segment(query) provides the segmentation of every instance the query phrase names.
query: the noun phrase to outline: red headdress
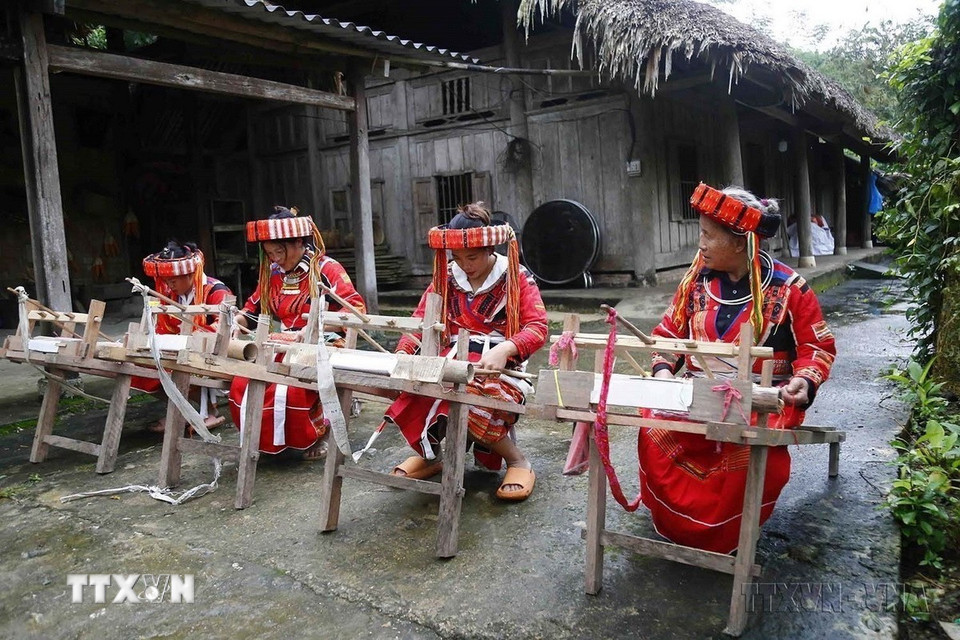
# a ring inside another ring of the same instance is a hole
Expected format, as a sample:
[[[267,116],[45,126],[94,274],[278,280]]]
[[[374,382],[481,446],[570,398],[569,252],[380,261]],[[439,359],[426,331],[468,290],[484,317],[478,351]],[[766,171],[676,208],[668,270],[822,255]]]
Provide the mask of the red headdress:
[[[246,223],[246,236],[248,242],[278,241],[299,238],[311,239],[316,248],[310,258],[309,280],[311,298],[319,297],[320,264],[325,254],[325,247],[319,231],[311,217],[307,216],[297,217],[298,210],[295,206],[288,209],[278,206],[274,208],[277,213],[289,211],[294,217],[272,218],[250,221]],[[260,246],[260,267],[258,287],[260,294],[261,313],[268,314],[270,270],[270,262]]]
[[[175,299],[176,295],[165,282],[166,278],[193,274],[194,304],[205,304],[205,289],[204,258],[203,254],[199,249],[195,250],[186,245],[182,245],[187,254],[180,257],[165,257],[170,253],[166,250],[149,255],[143,259],[143,270],[147,276],[153,278],[156,291],[168,297]],[[195,324],[207,326],[208,315],[199,315],[194,317]],[[158,320],[159,325],[167,322],[167,316],[161,316]]]
[[[442,296],[443,304],[442,316],[446,319],[448,272],[446,250],[453,250],[496,246],[508,242],[507,298],[506,308],[507,320],[507,339],[520,330],[519,312],[520,292],[519,249],[514,230],[507,224],[501,225],[483,226],[461,229],[453,229],[442,226],[432,228],[428,233],[428,244],[435,252],[433,275],[433,284],[435,292]]]

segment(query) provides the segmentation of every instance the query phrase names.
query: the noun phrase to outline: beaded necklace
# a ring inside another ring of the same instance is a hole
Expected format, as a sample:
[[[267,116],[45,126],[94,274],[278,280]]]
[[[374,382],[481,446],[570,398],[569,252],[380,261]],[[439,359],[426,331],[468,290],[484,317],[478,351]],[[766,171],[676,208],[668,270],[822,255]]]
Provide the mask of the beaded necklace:
[[[709,298],[722,305],[742,305],[752,299],[752,293],[748,292],[746,295],[736,299],[730,300],[723,299],[716,295],[711,291],[707,281],[707,277],[703,276],[703,283],[704,289]],[[767,273],[762,282],[761,289],[765,289],[771,283],[773,275],[773,260],[766,252],[760,251],[759,256],[761,261],[768,269]]]

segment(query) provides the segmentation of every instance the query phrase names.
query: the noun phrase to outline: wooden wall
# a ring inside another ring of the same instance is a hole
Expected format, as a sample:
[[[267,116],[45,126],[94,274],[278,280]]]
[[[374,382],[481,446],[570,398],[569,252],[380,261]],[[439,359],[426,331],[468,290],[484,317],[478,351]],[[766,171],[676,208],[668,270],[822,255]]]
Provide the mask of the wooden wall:
[[[561,197],[578,201],[594,214],[601,229],[602,253],[595,272],[628,272],[640,280],[653,281],[657,270],[687,265],[697,249],[698,221],[683,219],[681,210],[691,188],[679,183],[676,145],[693,144],[697,150],[698,178],[712,184],[722,184],[718,99],[730,99],[710,84],[674,92],[663,90],[654,99],[638,96],[632,88],[598,84],[596,77],[531,77],[525,78],[528,135],[533,147],[531,170],[535,205]],[[414,75],[400,70],[388,78],[367,79],[373,209],[391,252],[409,257],[415,274],[429,274],[432,257],[425,244],[426,229],[436,222],[436,177],[473,173],[474,199],[483,199],[492,209],[509,212],[522,224],[530,212],[518,208],[516,178],[504,162],[511,137],[508,113],[510,79],[494,75],[449,72]],[[256,153],[261,165],[261,187],[269,197],[282,198],[287,204],[309,202],[320,227],[341,236],[349,231],[349,167],[346,114],[322,109],[311,115],[301,108],[266,112],[261,116],[274,122],[263,123]],[[784,125],[741,108],[741,142],[744,152],[763,155],[747,176],[756,192],[781,198],[787,216],[795,198],[792,153],[780,154],[776,148]],[[533,39],[523,52],[525,64],[556,68],[570,68],[569,45],[565,38]],[[469,113],[445,113],[442,86],[469,76],[471,109]],[[826,212],[833,207],[829,174],[813,155],[814,207]],[[497,64],[498,50],[475,52],[489,64]]]

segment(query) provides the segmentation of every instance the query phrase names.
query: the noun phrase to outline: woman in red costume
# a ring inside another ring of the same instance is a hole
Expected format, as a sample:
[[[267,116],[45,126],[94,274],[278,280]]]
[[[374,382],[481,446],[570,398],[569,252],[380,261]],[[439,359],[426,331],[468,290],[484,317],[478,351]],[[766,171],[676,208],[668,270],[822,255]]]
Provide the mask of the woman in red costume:
[[[204,256],[193,242],[170,241],[162,251],[147,256],[143,261],[143,268],[146,275],[154,279],[154,290],[184,305],[197,304],[217,305],[233,294],[223,282],[204,274]],[[181,330],[181,319],[166,314],[156,315],[156,333],[162,335],[179,334]],[[131,382],[133,388],[152,394],[162,394],[161,382],[155,378],[133,376]],[[193,316],[194,326],[191,330],[215,331],[217,316],[201,316]],[[224,422],[223,418],[212,415],[206,419],[207,426],[212,427]],[[165,425],[163,419],[148,427],[150,431],[163,433]],[[199,398],[203,390],[193,387],[190,394],[193,399]],[[211,410],[215,413],[215,409],[210,402]]]
[[[516,239],[510,225],[490,226],[490,214],[479,202],[461,207],[447,226],[430,229],[428,240],[435,253],[433,281],[423,296],[413,317],[424,317],[427,293],[437,292],[442,298],[446,337],[455,341],[461,327],[470,331],[469,359],[480,368],[495,370],[519,370],[530,356],[544,345],[547,337],[546,313],[539,290],[532,277],[519,265]],[[508,468],[496,495],[503,500],[517,501],[526,499],[534,489],[535,477],[531,465],[513,439],[513,426],[519,415],[508,412],[471,407],[468,420],[469,434],[478,462],[493,470],[499,470],[505,458]],[[440,472],[439,441],[444,434],[448,412],[448,402],[402,393],[386,412],[384,421],[396,424],[417,454],[394,469],[394,474],[427,479]],[[467,386],[468,392],[522,404],[530,386],[524,382],[504,375],[479,377]],[[405,335],[398,344],[397,352],[416,353],[416,341]],[[495,254],[494,247],[509,241],[509,256]],[[445,355],[456,345],[450,344],[441,353]],[[448,263],[447,251],[454,258]]]
[[[752,322],[757,344],[774,349],[774,377],[786,406],[782,414],[770,418],[769,427],[789,429],[800,425],[821,384],[827,379],[836,353],[833,335],[825,322],[815,293],[798,273],[759,249],[760,238],[773,237],[780,227],[777,201],[758,198],[743,189],[731,188],[719,191],[701,183],[690,200],[700,215],[699,251],[653,335],[661,337],[737,343],[742,323]],[[737,547],[749,454],[747,446],[711,441],[699,435],[656,429],[642,429],[639,440],[641,493],[658,533],[676,543],[722,553],[730,553]],[[770,449],[763,493],[761,524],[770,516],[777,498],[789,478],[790,457],[786,446]],[[695,360],[689,357],[666,358],[657,356],[652,360],[655,377],[673,377],[685,365],[687,376],[703,375]],[[717,376],[735,376],[736,363],[711,358],[711,368]],[[666,417],[650,410],[645,416]],[[758,361],[753,373],[761,372]]]
[[[365,304],[342,265],[326,255],[322,239],[312,219],[307,216],[296,216],[296,209],[275,206],[275,212],[267,219],[247,222],[247,241],[260,243],[260,275],[257,289],[244,304],[238,323],[251,328],[256,322],[257,314],[267,314],[276,325],[275,332],[296,332],[305,326],[312,299],[319,297],[321,284],[360,311],[365,311]],[[305,461],[323,457],[326,428],[318,393],[314,391],[270,383],[266,389],[260,437],[259,450],[265,453],[278,453],[287,448],[302,450]],[[235,377],[231,386],[230,407],[234,423],[242,430],[248,378]],[[329,311],[339,311],[342,307],[335,300],[329,299]],[[327,334],[328,341],[336,342],[340,337],[335,334]]]

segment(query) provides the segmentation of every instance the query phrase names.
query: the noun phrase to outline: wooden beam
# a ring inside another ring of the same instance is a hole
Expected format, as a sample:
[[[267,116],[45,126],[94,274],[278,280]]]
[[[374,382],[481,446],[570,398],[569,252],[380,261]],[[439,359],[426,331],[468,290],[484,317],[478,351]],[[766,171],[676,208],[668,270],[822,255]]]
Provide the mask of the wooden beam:
[[[871,196],[870,179],[871,172],[870,161],[870,156],[867,154],[861,154],[860,172],[861,176],[863,197],[863,202],[861,211],[862,227],[862,247],[868,249],[873,247],[872,238],[872,217],[869,210]]]
[[[60,448],[67,449],[99,457],[101,448],[99,444],[51,434],[44,437],[44,442],[50,445]]]
[[[615,546],[647,556],[651,556],[732,575],[734,571],[735,557],[733,556],[651,539],[607,530],[602,530],[600,538],[603,546]],[[754,564],[750,575],[757,577],[761,575],[762,566]],[[585,529],[581,534],[581,539],[587,539],[589,535]]]
[[[42,14],[21,12],[19,16],[24,55],[24,69],[15,75],[23,162],[26,185],[34,269],[38,290],[37,295],[47,306],[59,311],[71,311],[72,305],[55,134],[48,71],[48,54]]]
[[[368,125],[364,70],[361,65],[355,64],[350,67],[349,79],[354,95],[355,107],[349,119],[350,139],[350,162],[351,174],[350,178],[352,202],[352,229],[354,233],[357,277],[357,287],[367,306],[367,311],[377,314],[379,310],[375,264],[375,252],[373,240],[372,207],[370,180]]]
[[[517,16],[518,8],[516,0],[500,0],[501,12],[502,45],[503,57],[507,67],[521,67],[521,40],[517,25]],[[529,141],[529,131],[526,112],[526,83],[519,78],[512,77],[507,80],[509,84],[508,102],[511,134],[521,139]],[[515,171],[515,205],[521,220],[526,218],[535,208],[532,171],[532,162],[526,162]],[[486,204],[493,208],[493,201]]]
[[[200,91],[243,98],[256,98],[288,103],[303,104],[342,110],[354,110],[354,102],[352,98],[283,83],[185,66],[81,49],[58,46],[49,46],[50,69],[128,81]]]
[[[843,148],[839,146],[833,146],[835,163],[834,174],[834,199],[836,214],[834,221],[835,255],[847,255],[847,250],[846,242],[847,226],[846,173],[846,163]]]
[[[720,109],[720,150],[724,175],[724,182],[729,185],[744,186],[744,175],[740,136],[740,129],[737,111],[736,103],[725,95],[718,95],[718,105]]]
[[[660,85],[657,92],[665,94],[678,92],[713,83],[712,74],[708,73],[699,74],[680,77],[672,74],[670,79]]]
[[[168,0],[125,0],[121,3],[114,0],[70,0],[68,8],[101,13],[111,26],[114,20],[129,19],[181,30],[216,40],[237,42],[258,48],[300,55],[315,53],[331,53],[370,58],[377,57],[377,52],[332,41],[307,30],[290,28],[244,17],[189,3],[177,2],[173,7]]]
[[[339,477],[356,479],[380,485],[434,495],[440,495],[442,487],[440,483],[394,475],[373,471],[356,466],[343,466],[338,471]]]
[[[298,54],[277,48],[257,47],[250,44],[228,40],[213,41],[207,36],[177,28],[164,26],[139,19],[118,18],[117,16],[71,8],[68,15],[69,19],[78,22],[109,25],[113,28],[152,34],[162,39],[173,40],[191,45],[198,49],[197,54],[209,57],[214,55],[219,61],[253,66],[261,68],[267,67],[310,71],[327,70],[331,71],[342,68],[342,58],[334,54],[319,52],[310,55]]]
[[[802,268],[816,266],[816,261],[812,254],[811,216],[812,212],[808,150],[807,144],[808,140],[806,130],[794,130],[793,140],[796,182],[796,195],[795,220],[797,227],[799,250],[798,266]]]
[[[238,42],[264,49],[299,55],[319,53],[332,53],[370,60],[389,58],[393,64],[416,68],[439,68],[499,74],[574,76],[590,76],[598,74],[595,70],[522,68],[509,68],[468,63],[449,59],[419,59],[403,55],[400,49],[395,55],[364,47],[347,45],[308,30],[271,24],[258,20],[246,18],[199,6],[177,3],[175,11],[171,10],[168,0],[125,0],[121,3],[111,0],[70,0],[70,7],[104,14],[109,21],[114,15],[126,19],[138,19],[165,26],[182,29],[214,39]]]

